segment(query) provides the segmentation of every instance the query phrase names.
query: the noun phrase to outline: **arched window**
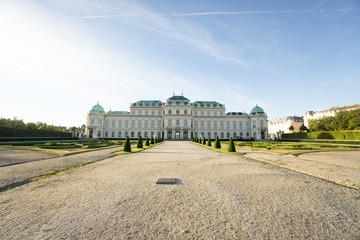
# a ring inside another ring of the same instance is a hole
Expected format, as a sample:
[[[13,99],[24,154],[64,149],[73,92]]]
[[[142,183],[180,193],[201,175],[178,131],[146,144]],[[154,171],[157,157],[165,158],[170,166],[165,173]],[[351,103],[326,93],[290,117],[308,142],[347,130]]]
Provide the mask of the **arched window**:
[[[180,114],[180,111],[178,110],[176,110],[176,114]]]
[[[180,121],[178,120],[176,120],[176,127],[180,127]]]
[[[168,114],[172,114],[172,110],[168,110]]]
[[[187,114],[187,110],[184,110],[184,114]]]
[[[188,123],[187,120],[184,120],[184,127],[188,127]]]
[[[120,139],[121,135],[121,131],[118,132],[118,136]]]
[[[105,131],[105,137],[108,137],[108,131]]]
[[[112,134],[112,138],[116,137],[115,136],[115,132],[113,130],[111,136]]]

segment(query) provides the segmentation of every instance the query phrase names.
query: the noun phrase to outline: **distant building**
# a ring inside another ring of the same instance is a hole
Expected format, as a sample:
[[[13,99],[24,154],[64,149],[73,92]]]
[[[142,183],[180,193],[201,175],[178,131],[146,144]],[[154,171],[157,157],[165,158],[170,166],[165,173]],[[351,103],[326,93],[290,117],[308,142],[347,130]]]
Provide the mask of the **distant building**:
[[[231,137],[235,139],[247,139],[251,138],[258,139],[267,139],[268,134],[267,123],[267,115],[261,107],[256,106],[251,110],[250,114],[243,112],[233,112],[225,113],[225,105],[214,101],[198,101],[192,102],[183,96],[178,96],[174,95],[164,102],[157,100],[141,100],[130,104],[130,112],[124,111],[109,111],[105,113],[104,108],[98,104],[94,106],[87,114],[86,135],[89,138],[124,138],[128,136],[131,138],[136,138],[140,135],[144,138],[153,136],[168,139],[191,139],[192,137],[205,138],[209,137],[213,139],[217,136],[221,139],[228,139]]]
[[[353,110],[360,109],[360,104],[351,104],[353,105],[349,105],[341,107],[333,107],[329,109],[318,111],[307,111],[304,118],[304,125],[307,127],[309,127],[309,120],[316,119],[320,119],[326,117],[334,117],[337,112],[345,111],[349,111]]]
[[[286,116],[288,117],[279,118],[268,121],[268,126],[269,138],[275,139],[276,138],[281,138],[281,135],[285,133],[299,132],[301,127],[303,123],[304,125],[304,118],[301,116]],[[294,130],[290,130],[290,126],[293,126]]]

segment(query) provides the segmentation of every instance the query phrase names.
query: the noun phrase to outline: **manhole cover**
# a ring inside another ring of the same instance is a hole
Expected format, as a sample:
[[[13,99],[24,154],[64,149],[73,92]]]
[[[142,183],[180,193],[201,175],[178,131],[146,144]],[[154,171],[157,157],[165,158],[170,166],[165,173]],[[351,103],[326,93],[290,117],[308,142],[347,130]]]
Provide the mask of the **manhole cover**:
[[[175,184],[176,182],[176,178],[159,178],[158,180],[157,178],[156,184]]]

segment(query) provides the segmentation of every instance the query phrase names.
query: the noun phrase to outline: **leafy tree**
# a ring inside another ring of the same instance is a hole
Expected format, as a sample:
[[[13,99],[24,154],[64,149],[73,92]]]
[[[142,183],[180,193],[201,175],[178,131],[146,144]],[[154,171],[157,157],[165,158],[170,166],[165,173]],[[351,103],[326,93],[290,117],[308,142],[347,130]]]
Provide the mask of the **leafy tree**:
[[[203,140],[202,144],[205,145],[206,145],[206,140],[204,136],[203,139]]]
[[[143,143],[141,135],[139,135],[137,144],[137,148],[143,148]]]
[[[221,144],[218,138],[218,136],[216,136],[215,143],[214,144],[215,148],[221,148]]]
[[[294,130],[294,126],[292,124],[289,128],[290,131],[293,131]]]
[[[230,137],[230,139],[228,147],[228,152],[236,152],[236,150],[232,137]]]
[[[131,146],[130,141],[128,136],[127,135],[125,142],[123,151],[126,152],[131,152]]]
[[[147,136],[146,139],[145,146],[150,146],[149,138]]]
[[[302,124],[299,129],[300,129],[301,132],[306,131],[308,131],[307,127],[303,124]]]

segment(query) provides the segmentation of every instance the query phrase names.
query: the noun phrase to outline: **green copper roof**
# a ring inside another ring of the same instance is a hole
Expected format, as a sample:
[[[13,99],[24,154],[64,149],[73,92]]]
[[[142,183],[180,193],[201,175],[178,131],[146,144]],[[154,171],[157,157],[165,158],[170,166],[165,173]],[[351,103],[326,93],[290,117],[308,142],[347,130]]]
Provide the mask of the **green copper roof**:
[[[167,98],[167,103],[170,105],[174,104],[175,105],[180,105],[182,102],[185,106],[186,105],[190,103],[190,100],[181,95],[182,96],[178,96],[174,95],[173,96],[168,99]]]
[[[98,104],[100,103],[97,103],[97,104],[93,106],[90,112],[93,113],[104,114],[105,112],[103,107]]]
[[[259,114],[265,114],[264,110],[260,107],[256,105],[253,109],[252,109],[250,114],[252,115]]]
[[[219,103],[215,101],[195,101],[193,104],[193,106],[198,107],[223,107],[223,104]]]
[[[139,101],[138,101],[132,104],[132,106],[149,107],[157,107],[162,106],[162,102],[158,100],[141,100]]]

